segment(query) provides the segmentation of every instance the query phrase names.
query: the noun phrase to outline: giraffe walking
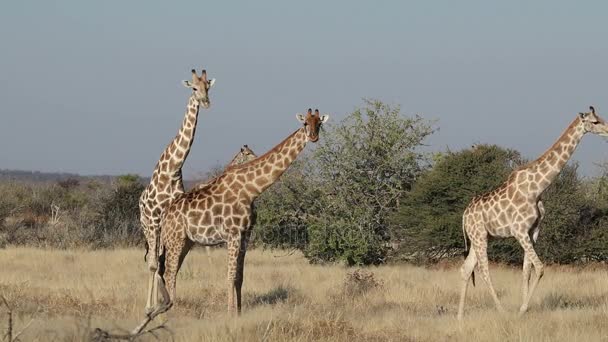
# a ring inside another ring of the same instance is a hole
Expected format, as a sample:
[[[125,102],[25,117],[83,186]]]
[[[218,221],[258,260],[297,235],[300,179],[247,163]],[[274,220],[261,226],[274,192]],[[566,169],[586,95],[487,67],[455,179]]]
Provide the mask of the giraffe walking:
[[[155,275],[158,268],[158,250],[157,243],[159,239],[159,234],[161,215],[169,203],[176,195],[184,192],[182,177],[182,167],[189,153],[195,133],[199,109],[201,105],[206,109],[210,107],[209,90],[214,84],[215,79],[207,80],[207,75],[204,69],[199,77],[193,68],[191,81],[183,81],[184,86],[193,90],[189,99],[183,122],[177,135],[166,147],[156,165],[150,182],[141,195],[139,200],[140,218],[140,223],[146,239],[146,256],[150,273],[146,309],[146,313],[150,313],[157,300],[157,292],[153,291]]]
[[[255,218],[252,208],[252,203],[261,193],[275,182],[299,155],[308,141],[318,142],[320,126],[328,120],[328,115],[320,116],[318,110],[313,114],[310,108],[306,116],[297,113],[297,119],[303,123],[303,127],[297,130],[263,156],[241,165],[228,168],[224,173],[206,186],[179,196],[172,202],[163,215],[161,223],[161,264],[159,282],[159,289],[163,296],[163,300],[149,317],[153,317],[168,310],[174,304],[176,292],[176,276],[185,257],[194,243],[211,246],[226,242],[228,251],[228,271],[227,276],[228,298],[228,312],[233,313],[241,311],[241,289],[243,281],[244,262],[247,245]]]
[[[500,237],[515,237],[524,250],[521,314],[526,312],[533,293],[543,275],[543,265],[532,245],[537,241],[541,222],[545,214],[545,210],[541,200],[541,195],[554,180],[570,158],[584,135],[588,132],[608,137],[608,124],[596,114],[594,108],[590,106],[590,112],[580,113],[576,117],[555,143],[539,158],[513,171],[507,180],[495,190],[473,198],[463,214],[463,230],[466,246],[467,236],[471,243],[471,248],[461,269],[462,285],[457,319],[462,319],[469,280],[473,274],[476,265],[487,286],[499,312],[504,310],[492,284],[488,268],[487,247],[488,235]],[[530,286],[532,267],[534,267],[535,276]]]

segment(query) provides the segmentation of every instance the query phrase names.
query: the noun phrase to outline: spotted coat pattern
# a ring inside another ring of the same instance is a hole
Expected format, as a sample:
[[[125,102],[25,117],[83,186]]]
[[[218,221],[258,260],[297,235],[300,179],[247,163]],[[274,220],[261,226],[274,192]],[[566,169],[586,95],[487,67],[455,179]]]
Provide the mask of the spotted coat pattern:
[[[471,243],[471,249],[461,269],[462,287],[458,314],[458,318],[462,319],[468,283],[477,265],[483,279],[488,286],[492,297],[499,311],[503,310],[492,284],[488,269],[487,246],[488,236],[503,237],[515,237],[524,250],[521,314],[526,312],[533,292],[543,274],[543,265],[533,248],[533,244],[538,237],[540,224],[545,214],[545,210],[541,200],[541,195],[558,175],[572,155],[585,133],[589,132],[602,135],[608,134],[608,125],[597,115],[591,106],[591,112],[580,113],[559,138],[543,155],[534,161],[515,170],[503,184],[488,193],[474,197],[463,213],[463,228],[466,246],[467,236]],[[530,287],[532,265],[535,271],[535,277]]]

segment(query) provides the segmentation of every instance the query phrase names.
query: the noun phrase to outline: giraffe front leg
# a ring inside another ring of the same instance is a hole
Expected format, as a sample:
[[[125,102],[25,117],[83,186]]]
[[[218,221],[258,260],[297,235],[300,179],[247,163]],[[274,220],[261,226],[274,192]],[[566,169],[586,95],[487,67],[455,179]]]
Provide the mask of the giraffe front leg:
[[[150,231],[146,237],[148,245],[148,260],[149,279],[148,286],[147,301],[145,311],[146,315],[150,314],[158,304],[158,288],[156,280],[158,271],[158,237],[155,231]]]
[[[228,254],[228,272],[227,277],[228,299],[228,312],[233,315],[237,310],[235,303],[235,299],[236,285],[238,265],[238,260],[240,252],[241,239],[240,232],[230,236],[227,242]]]

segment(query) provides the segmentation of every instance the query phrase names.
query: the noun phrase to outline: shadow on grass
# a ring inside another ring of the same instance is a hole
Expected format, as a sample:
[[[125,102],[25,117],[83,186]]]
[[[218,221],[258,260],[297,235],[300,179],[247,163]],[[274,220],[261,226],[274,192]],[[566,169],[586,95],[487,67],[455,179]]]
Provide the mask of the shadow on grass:
[[[573,309],[592,308],[596,308],[601,306],[606,303],[606,298],[602,296],[585,296],[575,297],[565,294],[551,293],[544,297],[541,302],[541,308],[547,310]]]
[[[267,305],[273,305],[279,303],[286,302],[288,298],[292,295],[295,290],[293,288],[280,285],[276,287],[265,293],[259,294],[254,294],[252,298],[248,301],[250,306]]]

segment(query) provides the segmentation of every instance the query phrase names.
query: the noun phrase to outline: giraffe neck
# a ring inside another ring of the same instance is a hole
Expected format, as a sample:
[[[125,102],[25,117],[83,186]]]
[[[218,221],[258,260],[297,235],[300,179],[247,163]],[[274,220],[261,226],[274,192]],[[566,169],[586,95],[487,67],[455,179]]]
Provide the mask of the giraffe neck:
[[[242,187],[241,196],[251,203],[258,196],[275,182],[295,160],[305,147],[308,139],[304,128],[300,128],[264,155],[252,161],[231,169],[231,173],[233,173],[239,178],[244,178],[245,182]]]
[[[165,172],[174,178],[181,178],[181,170],[192,145],[197,123],[200,103],[195,98],[194,94],[192,94],[189,99],[188,104],[182,124],[177,135],[167,147],[161,156],[161,161],[167,161],[167,166],[161,169],[161,171]]]
[[[582,121],[578,116],[568,127],[554,144],[542,155],[527,168],[530,173],[533,177],[531,182],[535,182],[537,186],[532,188],[531,195],[539,197],[554,180],[564,167],[573,154],[585,133]]]

